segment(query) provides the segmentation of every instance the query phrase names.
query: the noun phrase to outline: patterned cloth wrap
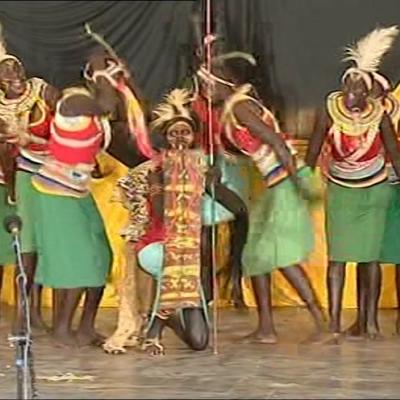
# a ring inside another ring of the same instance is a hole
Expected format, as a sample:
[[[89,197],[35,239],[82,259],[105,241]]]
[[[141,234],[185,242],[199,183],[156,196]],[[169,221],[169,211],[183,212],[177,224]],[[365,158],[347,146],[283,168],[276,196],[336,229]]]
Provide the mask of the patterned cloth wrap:
[[[166,310],[188,307],[199,306],[201,301],[200,291],[201,287],[200,279],[201,257],[201,209],[202,195],[205,189],[205,175],[206,167],[203,152],[194,150],[182,152],[173,150],[169,150],[163,154],[162,167],[164,178],[164,213],[165,235],[164,244],[165,248],[164,265],[161,284],[159,309]]]

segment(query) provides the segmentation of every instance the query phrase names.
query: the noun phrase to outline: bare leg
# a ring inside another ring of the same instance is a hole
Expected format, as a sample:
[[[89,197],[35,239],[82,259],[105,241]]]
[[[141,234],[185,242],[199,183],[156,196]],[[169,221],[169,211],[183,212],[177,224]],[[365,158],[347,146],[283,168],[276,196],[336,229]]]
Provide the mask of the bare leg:
[[[162,334],[164,329],[167,325],[166,324],[166,320],[156,317],[153,322],[148,332],[147,333],[146,338],[142,346],[142,350],[144,350],[153,356],[157,356],[164,355],[165,353],[164,347],[161,343]]]
[[[359,337],[366,334],[367,306],[367,301],[368,289],[367,285],[368,275],[367,265],[364,263],[358,263],[357,266],[357,315],[356,320],[346,331],[346,335],[353,337]]]
[[[178,337],[182,339],[192,350],[199,351],[205,350],[207,348],[209,341],[209,329],[204,312],[201,308],[186,308],[179,311],[170,317],[166,322],[167,326],[174,330]]]
[[[102,344],[105,338],[99,335],[95,330],[95,320],[99,306],[101,300],[104,292],[104,287],[100,287],[96,288],[87,288],[85,295],[85,301],[80,323],[77,334],[77,339],[80,346],[90,345],[94,345],[98,346]]]
[[[223,185],[219,185],[216,191],[216,200],[234,215],[235,219],[230,225],[231,229],[230,252],[230,260],[232,287],[232,296],[235,308],[242,308],[246,307],[244,301],[241,283],[242,273],[242,253],[247,240],[249,223],[248,218],[248,211],[246,205],[240,197],[234,192]]]
[[[396,290],[397,298],[397,314],[396,327],[396,331],[397,335],[400,335],[400,264],[398,264],[396,265],[395,274]]]
[[[256,276],[251,278],[252,285],[257,305],[258,319],[258,327],[254,332],[244,338],[244,342],[251,342],[267,344],[273,344],[277,342],[277,337],[274,326],[272,312],[271,287],[271,278],[270,274]]]
[[[58,316],[56,325],[53,331],[53,336],[56,341],[63,345],[70,346],[75,346],[76,344],[75,338],[72,329],[72,324],[73,318],[79,303],[81,297],[84,290],[83,288],[77,288],[75,289],[65,289],[65,293],[64,302]]]
[[[42,313],[42,286],[40,285],[33,284],[31,291],[30,300],[30,307],[32,327],[41,330],[48,331],[49,329],[43,320]]]
[[[248,227],[248,219],[247,214],[237,214],[235,220],[231,224],[231,245],[230,260],[232,283],[232,296],[235,308],[246,308],[244,300],[242,287],[241,283],[242,279],[242,263],[241,261],[243,249],[246,243]]]
[[[327,281],[328,292],[329,310],[330,323],[329,328],[330,332],[337,335],[341,333],[341,315],[342,305],[343,291],[345,279],[345,271],[346,263],[342,262],[338,262],[330,261],[328,266]]]
[[[380,336],[380,332],[378,320],[378,309],[381,290],[382,273],[380,264],[378,262],[374,262],[367,265],[368,271],[368,282],[367,280],[368,288],[367,315],[367,333],[370,339],[375,339]]]
[[[309,279],[302,267],[299,265],[292,266],[280,269],[280,271],[286,279],[295,289],[301,298],[305,303],[312,316],[317,329],[317,333],[321,333],[324,329],[325,322],[325,318],[320,304],[312,287]]]
[[[66,298],[66,293],[67,295],[66,289],[53,289],[52,292],[52,306],[53,304],[52,311],[52,331],[56,328],[61,317],[63,304],[65,304]]]
[[[211,301],[213,297],[213,283],[212,268],[213,262],[212,258],[211,231],[212,228],[209,226],[202,226],[201,241],[201,281],[204,292],[205,298],[207,303]]]

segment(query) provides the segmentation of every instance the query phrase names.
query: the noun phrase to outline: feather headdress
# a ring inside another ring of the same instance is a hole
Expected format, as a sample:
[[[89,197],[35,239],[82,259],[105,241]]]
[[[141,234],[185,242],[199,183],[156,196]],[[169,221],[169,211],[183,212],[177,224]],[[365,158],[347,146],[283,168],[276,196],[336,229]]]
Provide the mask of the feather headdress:
[[[191,112],[190,107],[192,100],[192,95],[190,91],[186,89],[174,89],[164,98],[164,102],[158,105],[153,112],[153,119],[150,125],[152,129],[159,129],[168,125],[175,120],[180,119],[185,120],[193,126],[195,125],[195,121]]]
[[[373,79],[380,83],[387,90],[390,86],[388,80],[380,74],[378,72],[383,55],[388,52],[399,32],[398,26],[393,26],[386,28],[377,28],[358,41],[358,42],[351,46],[346,47],[344,61],[350,61],[354,62],[355,66],[348,68],[343,75],[342,80],[346,79],[349,74],[353,74],[361,76],[364,80],[368,88],[372,88]]]
[[[250,54],[244,52],[236,51],[216,56],[212,61],[212,68],[214,67],[223,66],[224,60],[235,59],[242,59],[248,62],[250,65],[255,66],[256,62],[255,58]],[[199,69],[196,74],[200,79],[209,83],[213,83],[218,82],[225,85],[233,87],[234,85],[233,83],[216,74],[212,72],[207,69],[206,65],[201,65]]]

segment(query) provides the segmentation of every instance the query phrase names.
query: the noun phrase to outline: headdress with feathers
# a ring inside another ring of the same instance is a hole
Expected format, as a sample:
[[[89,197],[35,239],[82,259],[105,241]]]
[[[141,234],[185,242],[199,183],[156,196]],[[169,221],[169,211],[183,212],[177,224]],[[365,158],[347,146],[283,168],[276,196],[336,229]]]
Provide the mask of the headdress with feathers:
[[[16,57],[12,55],[7,53],[6,44],[4,36],[4,32],[2,24],[0,22],[0,63],[6,60],[13,60],[17,62],[18,64],[22,65],[21,61]]]
[[[213,57],[211,61],[211,67],[212,71],[208,70],[206,65],[204,64],[201,65],[196,73],[196,77],[210,84],[216,83],[217,82],[231,87],[235,86],[233,82],[228,81],[224,76],[219,76],[213,70],[223,67],[226,60],[235,59],[242,59],[248,62],[250,65],[255,66],[256,62],[255,58],[251,54],[239,51],[234,51],[218,55]],[[214,36],[210,39],[214,44],[217,39],[218,38]]]
[[[164,97],[164,102],[160,103],[153,111],[152,121],[150,125],[151,129],[164,131],[175,122],[182,120],[186,122],[196,130],[197,122],[191,110],[190,106],[193,99],[192,94],[188,89],[174,89],[169,94]]]
[[[365,82],[368,88],[371,89],[374,80],[380,84],[384,90],[389,90],[390,86],[389,81],[382,75],[378,73],[378,71],[383,55],[391,48],[394,41],[399,32],[398,26],[392,26],[387,28],[377,28],[358,41],[358,42],[351,46],[346,47],[345,52],[346,55],[343,61],[351,61],[355,63],[355,66],[348,68],[343,75],[342,80],[343,81],[350,75],[360,76]]]

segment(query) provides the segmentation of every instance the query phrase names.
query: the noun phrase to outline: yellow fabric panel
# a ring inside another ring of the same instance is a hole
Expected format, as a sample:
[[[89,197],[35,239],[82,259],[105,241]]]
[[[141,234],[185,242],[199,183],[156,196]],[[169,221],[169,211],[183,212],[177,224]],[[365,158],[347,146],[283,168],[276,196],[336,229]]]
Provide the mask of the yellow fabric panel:
[[[103,307],[117,307],[116,286],[121,276],[125,262],[124,255],[124,243],[119,234],[127,218],[127,213],[120,204],[111,201],[113,189],[117,180],[126,173],[127,169],[110,156],[104,154],[100,159],[100,167],[105,177],[93,183],[93,193],[104,220],[114,255],[113,270],[111,278],[112,282],[107,286],[105,297],[102,303]],[[322,203],[313,212],[313,219],[316,230],[315,238],[316,242],[315,250],[305,268],[312,281],[318,295],[325,307],[327,303],[325,278],[326,274],[326,246],[324,228],[324,214]],[[218,242],[217,253],[218,265],[223,265],[219,271],[221,292],[220,305],[225,306],[229,304],[229,288],[225,285],[228,275],[227,267],[229,239],[229,229],[227,225],[223,225],[218,228]],[[301,303],[294,291],[277,271],[273,276],[273,301],[276,306],[293,306]],[[395,297],[394,270],[393,266],[384,266],[383,284],[381,307],[396,307]],[[348,266],[344,300],[344,307],[355,307],[355,266]],[[12,269],[7,267],[4,282],[3,299],[9,303],[13,303]],[[255,305],[249,280],[245,280],[244,285],[245,301],[251,306]],[[253,182],[253,197],[255,200],[262,189],[262,184],[254,171]],[[50,296],[47,292],[45,304],[50,305]]]

